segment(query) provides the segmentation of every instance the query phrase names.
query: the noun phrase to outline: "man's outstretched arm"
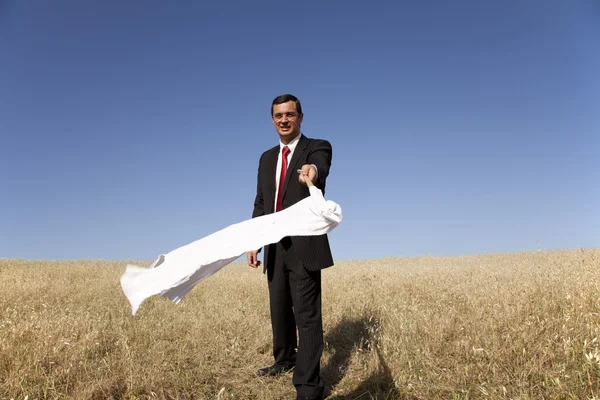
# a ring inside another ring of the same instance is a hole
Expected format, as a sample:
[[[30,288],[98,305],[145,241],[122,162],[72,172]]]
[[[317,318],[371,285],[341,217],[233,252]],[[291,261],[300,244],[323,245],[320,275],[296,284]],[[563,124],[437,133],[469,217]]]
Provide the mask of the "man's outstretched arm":
[[[307,176],[316,186],[321,187],[329,174],[332,157],[332,146],[327,140],[318,140],[308,156],[307,163],[301,167],[301,173],[299,179],[301,183],[305,184],[304,180]]]

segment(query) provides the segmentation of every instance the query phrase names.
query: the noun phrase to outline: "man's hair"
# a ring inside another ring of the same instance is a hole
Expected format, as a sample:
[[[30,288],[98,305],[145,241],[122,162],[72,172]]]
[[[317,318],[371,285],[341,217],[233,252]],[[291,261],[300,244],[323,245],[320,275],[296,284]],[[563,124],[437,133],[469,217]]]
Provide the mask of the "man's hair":
[[[273,111],[274,105],[282,104],[290,101],[294,101],[295,103],[298,114],[302,114],[302,109],[301,104],[298,98],[291,94],[282,94],[284,95],[277,96],[273,101],[271,107],[271,116],[273,115]]]

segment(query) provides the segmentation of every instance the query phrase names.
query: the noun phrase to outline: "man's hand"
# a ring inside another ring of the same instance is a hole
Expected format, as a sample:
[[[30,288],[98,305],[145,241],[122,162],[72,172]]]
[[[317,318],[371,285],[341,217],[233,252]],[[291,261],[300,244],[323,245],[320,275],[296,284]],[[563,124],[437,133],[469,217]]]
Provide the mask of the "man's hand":
[[[299,175],[299,182],[305,185],[306,185],[306,179],[308,179],[312,182],[315,183],[317,178],[317,171],[314,165],[306,164],[302,166],[301,171]]]
[[[253,250],[255,251],[249,251],[247,254],[248,265],[253,268],[257,268],[261,263],[258,259],[258,250]]]

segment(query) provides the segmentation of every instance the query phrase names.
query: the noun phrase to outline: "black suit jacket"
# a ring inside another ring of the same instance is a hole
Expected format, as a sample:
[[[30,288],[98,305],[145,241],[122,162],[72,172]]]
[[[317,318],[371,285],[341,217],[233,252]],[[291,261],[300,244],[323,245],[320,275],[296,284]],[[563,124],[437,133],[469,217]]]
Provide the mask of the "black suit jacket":
[[[302,200],[310,195],[308,187],[299,182],[296,170],[305,164],[313,164],[317,167],[318,175],[315,185],[325,194],[326,179],[329,174],[332,157],[332,146],[327,140],[310,139],[302,135],[298,142],[288,167],[283,190],[282,207],[284,209]],[[252,218],[273,213],[275,206],[275,195],[276,169],[280,146],[278,145],[263,153],[259,163],[256,195]],[[333,260],[327,235],[323,235],[290,237],[297,256],[306,269],[314,271],[333,266]],[[266,270],[272,261],[269,257],[270,249],[274,244],[265,247],[264,256],[264,269]]]

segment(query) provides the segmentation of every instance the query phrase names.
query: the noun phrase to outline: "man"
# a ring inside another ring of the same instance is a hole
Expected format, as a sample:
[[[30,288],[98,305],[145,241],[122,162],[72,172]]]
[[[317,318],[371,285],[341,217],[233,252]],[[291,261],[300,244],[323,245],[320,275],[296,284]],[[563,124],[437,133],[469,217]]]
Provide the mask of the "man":
[[[321,270],[334,265],[327,235],[301,237],[287,237],[264,248],[264,266],[263,273],[267,271],[273,341],[274,364],[258,371],[259,376],[273,376],[293,369],[293,383],[296,389],[298,399],[323,399],[324,384],[320,372],[320,360],[323,349],[323,337],[321,303]],[[328,141],[307,138],[300,132],[303,115],[300,102],[294,95],[286,94],[274,98],[271,107],[271,117],[280,140],[279,145],[263,153],[259,163],[256,195],[252,218],[282,210],[309,196],[309,191],[305,181],[309,180],[324,193],[332,157],[332,147]],[[261,264],[257,259],[260,249],[247,254],[248,264],[256,269]],[[298,327],[298,339],[296,333]]]

